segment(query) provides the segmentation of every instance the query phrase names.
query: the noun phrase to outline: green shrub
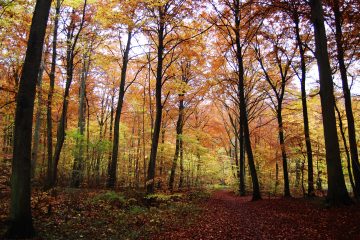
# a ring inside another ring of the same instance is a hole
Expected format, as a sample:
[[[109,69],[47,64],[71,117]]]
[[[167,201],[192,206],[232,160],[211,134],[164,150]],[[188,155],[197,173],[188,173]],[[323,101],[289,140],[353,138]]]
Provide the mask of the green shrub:
[[[194,191],[190,193],[189,192],[188,198],[189,196],[189,200],[194,201],[194,200],[197,201],[205,200],[209,198],[210,197],[210,193],[208,191],[200,190],[198,191]]]
[[[146,212],[147,210],[146,208],[139,206],[131,206],[129,210],[130,213],[134,215],[136,215]]]
[[[96,196],[92,199],[92,203],[105,202],[109,203],[118,207],[122,207],[126,205],[126,200],[124,196],[114,191],[107,191],[107,192],[100,194]]]

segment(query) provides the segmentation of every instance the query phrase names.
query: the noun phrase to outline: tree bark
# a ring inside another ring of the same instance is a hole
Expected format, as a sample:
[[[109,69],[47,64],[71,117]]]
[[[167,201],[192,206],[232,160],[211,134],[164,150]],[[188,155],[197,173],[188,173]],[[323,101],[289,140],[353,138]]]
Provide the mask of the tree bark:
[[[69,99],[70,87],[73,79],[74,65],[75,49],[85,20],[85,14],[86,10],[87,0],[84,0],[84,5],[82,13],[82,20],[81,20],[78,32],[74,36],[75,24],[73,17],[71,19],[67,34],[67,40],[66,63],[66,81],[65,88],[63,96],[62,110],[60,120],[58,124],[57,131],[57,140],[53,157],[52,162],[52,167],[51,174],[52,178],[49,182],[48,188],[54,187],[56,183],[57,177],[57,169],[60,158],[61,151],[65,140],[66,134],[65,132],[67,123],[67,115]]]
[[[244,81],[244,70],[243,63],[241,42],[240,35],[240,0],[234,0],[235,6],[234,14],[235,20],[235,30],[234,28],[235,33],[236,53],[237,60],[238,66],[238,91],[240,103],[239,108],[240,106],[240,115],[241,123],[243,127],[244,135],[244,141],[246,152],[248,157],[248,161],[253,185],[253,193],[252,200],[257,200],[261,199],[260,187],[259,186],[257,174],[255,166],[254,160],[251,143],[247,112],[247,105],[246,105],[244,89],[245,88]]]
[[[355,184],[354,194],[356,197],[360,197],[360,168],[356,137],[356,131],[354,122],[354,118],[352,108],[351,93],[348,85],[347,74],[347,70],[345,64],[344,58],[343,37],[341,24],[342,18],[342,14],[339,7],[339,0],[333,0],[333,9],[335,17],[335,21],[336,31],[335,33],[337,50],[337,57],[339,65],[341,76],[343,92],[345,103],[345,108],[346,112],[348,129],[349,141],[351,156],[352,168],[354,176]]]
[[[37,0],[32,20],[25,59],[20,80],[19,90],[17,95],[16,104],[13,157],[12,161],[11,194],[11,206],[10,210],[11,224],[6,234],[6,238],[30,238],[34,236],[34,231],[31,210],[31,187],[30,183],[31,171],[31,146],[34,104],[37,80],[40,66],[46,29],[51,3],[51,1],[45,0]]]
[[[166,126],[163,125],[162,127],[161,134],[161,140],[160,157],[159,175],[159,177],[162,178],[164,170],[164,157],[165,159],[164,152],[165,136],[166,130]],[[158,182],[158,189],[161,189],[162,187],[162,179],[160,179]]]
[[[172,192],[174,187],[175,176],[177,165],[177,161],[179,157],[181,147],[181,143],[183,124],[184,102],[183,98],[184,96],[183,94],[179,94],[179,98],[178,117],[176,127],[176,139],[175,152],[172,164],[169,182],[169,188]],[[179,186],[180,188],[180,183]]]
[[[320,94],[321,102],[324,131],[326,154],[327,171],[328,179],[328,187],[327,200],[330,205],[343,204],[349,204],[351,201],[348,194],[345,183],[342,169],[339,144],[334,107],[335,107],[335,98],[333,92],[333,84],[327,46],[327,40],[325,28],[322,4],[322,0],[310,0],[311,13],[311,17],[314,27],[316,52],[316,56],[320,80]]]
[[[309,126],[308,115],[307,103],[306,88],[306,67],[305,52],[303,47],[303,43],[300,36],[299,21],[299,17],[298,12],[295,11],[293,16],[295,25],[295,29],[296,37],[300,55],[301,63],[301,96],[303,116],[304,130],[305,139],[307,155],[308,165],[308,196],[314,196],[315,194],[314,189],[313,166],[312,148],[311,143]]]
[[[285,197],[289,197],[291,196],[290,192],[289,181],[288,170],[287,161],[287,157],[285,145],[284,131],[283,127],[282,112],[282,106],[280,102],[277,109],[277,110],[278,132],[279,130],[279,140],[281,149],[283,166],[284,182],[284,195]]]
[[[246,194],[245,175],[245,158],[244,143],[243,124],[241,118],[239,119],[240,124],[239,137],[239,149],[240,153],[239,158],[239,190],[240,196],[245,196]]]
[[[111,162],[109,170],[108,168],[108,172],[107,187],[110,188],[114,188],[116,183],[117,177],[117,173],[116,175],[117,169],[119,140],[120,120],[123,104],[125,93],[125,88],[127,69],[129,60],[129,56],[131,45],[132,32],[129,28],[127,42],[124,54],[122,67],[121,72],[121,77],[119,91],[119,95],[118,102],[115,114],[114,125],[113,144]]]
[[[47,179],[45,185],[46,189],[52,188],[55,184],[56,179],[55,172],[54,173],[55,168],[53,160],[53,151],[52,116],[52,102],[54,90],[55,82],[56,63],[57,55],[57,46],[58,30],[60,10],[61,5],[60,0],[56,0],[55,12],[54,25],[53,33],[52,50],[52,57],[51,68],[49,76],[50,84],[47,101],[47,116],[46,120],[47,124],[47,162],[48,160],[47,167]]]
[[[351,163],[349,150],[348,148],[344,130],[343,123],[342,121],[340,112],[335,102],[335,109],[338,116],[339,122],[339,127],[345,150],[346,157],[347,161],[347,168],[349,176],[350,183],[355,195],[355,184],[353,178],[353,176],[351,170]]]
[[[165,16],[162,7],[159,7],[159,25],[157,34],[158,34],[157,58],[156,83],[155,99],[156,103],[156,112],[154,124],[154,131],[152,136],[152,140],[150,158],[148,166],[148,170],[146,188],[148,194],[154,193],[154,185],[156,165],[157,150],[158,146],[159,138],[161,127],[163,106],[162,105],[162,79],[163,75],[164,45],[165,23]]]
[[[184,184],[184,176],[185,172],[184,165],[184,160],[183,153],[184,155],[183,146],[183,140],[181,136],[180,140],[179,149],[180,165],[180,172],[179,185],[179,189],[182,189]]]
[[[38,150],[40,142],[40,138],[41,120],[42,100],[42,84],[44,68],[44,62],[42,62],[40,66],[40,68],[37,83],[37,110],[35,116],[35,126],[33,139],[33,143],[31,157],[31,178],[35,178],[35,173],[37,162],[38,154]]]
[[[111,104],[110,115],[110,119],[109,136],[109,142],[113,143],[112,142],[113,138],[113,130],[114,114],[114,105],[115,91],[113,91],[113,94],[111,98]],[[108,169],[112,168],[111,167],[112,160],[112,150],[108,155]]]
[[[86,87],[86,83],[90,62],[90,56],[85,54],[83,56],[83,64],[81,76],[79,96],[78,120],[78,131],[79,135],[76,141],[76,152],[73,167],[71,183],[71,187],[78,188],[83,180],[84,161],[84,157],[85,135],[84,136],[85,128],[85,122],[86,108],[85,99]]]

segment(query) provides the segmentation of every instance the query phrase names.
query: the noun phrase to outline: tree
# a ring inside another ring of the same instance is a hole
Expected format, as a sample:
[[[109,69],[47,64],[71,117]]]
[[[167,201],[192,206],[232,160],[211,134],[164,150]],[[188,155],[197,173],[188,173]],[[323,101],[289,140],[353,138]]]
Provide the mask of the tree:
[[[31,176],[33,179],[35,175],[35,171],[38,157],[38,153],[40,141],[41,118],[42,106],[42,86],[43,78],[44,66],[44,62],[42,61],[39,72],[37,83],[37,110],[35,116],[35,126],[33,140],[32,148],[31,171]]]
[[[314,190],[313,167],[313,162],[312,149],[310,135],[308,115],[307,99],[306,92],[306,64],[305,53],[306,49],[304,45],[303,41],[300,35],[300,28],[299,26],[300,22],[299,13],[297,9],[300,5],[298,1],[294,8],[293,8],[291,13],[294,24],[294,29],[296,37],[298,49],[299,49],[300,61],[301,75],[300,79],[301,85],[301,93],[302,109],[303,115],[304,133],[306,146],[308,165],[308,196],[314,196],[315,194]]]
[[[303,124],[307,157],[308,164],[308,196],[315,196],[314,188],[313,167],[313,158],[309,126],[308,108],[307,104],[306,85],[307,62],[306,53],[308,49],[308,44],[310,40],[308,33],[304,34],[301,33],[300,25],[302,20],[307,22],[304,16],[307,10],[306,6],[302,6],[301,1],[297,0],[293,0],[289,2],[283,1],[273,1],[275,7],[279,8],[279,10],[286,13],[292,21],[294,25],[293,28],[293,33],[295,36],[298,49],[298,53],[300,58],[299,66],[293,66],[296,75],[300,81],[301,97],[302,108],[303,118]],[[300,73],[295,69],[299,68]]]
[[[202,48],[200,46],[199,42],[189,41],[181,46],[179,50],[181,52],[178,60],[176,66],[178,73],[173,84],[178,96],[178,103],[176,127],[176,136],[175,151],[172,163],[169,181],[169,189],[172,191],[174,187],[175,176],[178,158],[180,157],[180,171],[179,188],[181,189],[184,185],[184,142],[183,137],[184,126],[189,117],[193,114],[194,108],[199,104],[200,99],[195,97],[202,91],[202,87],[196,85],[201,85],[201,79],[199,79],[199,74],[195,69],[201,67],[202,63],[200,53]]]
[[[225,8],[220,11],[220,7],[214,2],[211,2],[216,12],[219,23],[216,24],[222,35],[225,35],[235,62],[233,67],[236,75],[237,90],[237,94],[238,120],[239,124],[236,136],[238,138],[240,155],[239,160],[239,191],[241,195],[245,195],[244,172],[245,151],[247,154],[253,186],[253,200],[261,199],[260,189],[256,170],[255,166],[253,149],[250,136],[249,119],[249,109],[248,102],[246,98],[246,85],[245,76],[244,57],[247,51],[249,44],[256,34],[258,28],[259,23],[253,17],[257,14],[252,14],[252,2],[243,2],[236,0],[231,1],[222,1],[221,3]]]
[[[11,183],[12,187],[11,198],[11,208],[10,212],[11,218],[11,224],[6,235],[7,238],[30,238],[34,236],[34,230],[32,221],[31,206],[31,188],[30,184],[31,168],[31,150],[32,128],[32,120],[33,116],[36,87],[40,66],[44,40],[51,2],[46,0],[38,0],[36,3],[30,30],[29,40],[27,46],[26,55],[20,80],[19,89],[16,102],[15,127],[14,134],[14,144],[12,166],[12,176]]]
[[[343,35],[342,30],[342,26],[343,19],[339,4],[339,0],[333,0],[332,8],[334,13],[335,19],[335,35],[337,50],[337,58],[342,82],[342,86],[345,103],[345,107],[347,119],[348,131],[350,149],[353,174],[354,174],[355,186],[354,193],[356,197],[360,197],[360,166],[357,145],[356,136],[356,132],[352,107],[351,95],[348,83],[347,75],[347,71],[344,58]]]
[[[56,0],[55,13],[53,32],[52,49],[52,57],[50,75],[49,73],[50,84],[47,99],[47,115],[46,119],[47,127],[47,168],[48,166],[47,173],[47,178],[46,182],[45,187],[49,189],[55,186],[56,182],[57,168],[57,164],[53,160],[53,145],[52,111],[52,107],[53,97],[55,85],[56,63],[57,57],[57,47],[58,29],[60,13],[60,9],[61,5],[60,0]]]
[[[240,141],[240,145],[243,144],[245,145],[246,151],[248,157],[248,161],[250,168],[250,172],[252,177],[253,187],[253,195],[252,199],[255,200],[261,199],[259,184],[255,166],[253,154],[250,137],[250,132],[249,128],[248,119],[247,105],[245,101],[245,95],[244,90],[245,86],[244,79],[243,52],[240,36],[240,13],[241,7],[240,0],[234,0],[234,10],[233,12],[235,21],[235,26],[233,30],[235,34],[236,56],[238,68],[238,90],[240,106],[240,127],[242,128],[239,133],[241,139],[243,135],[244,142]]]
[[[337,131],[335,112],[335,99],[333,91],[333,84],[327,46],[327,38],[325,28],[322,3],[322,0],[310,0],[311,14],[311,20],[314,27],[314,31],[316,51],[316,56],[318,67],[320,82],[320,93],[324,132],[326,153],[326,157],[328,181],[328,187],[327,200],[330,205],[340,204],[349,204],[351,200],[350,199],[345,184],[341,163],[339,143]]]
[[[183,38],[180,36],[179,31],[184,28],[186,23],[183,19],[191,15],[193,10],[191,3],[196,3],[192,1],[184,1],[172,0],[158,3],[150,1],[147,6],[149,17],[152,21],[144,30],[154,43],[156,50],[156,58],[157,62],[154,74],[156,76],[155,93],[155,109],[156,109],[150,156],[148,167],[147,182],[147,193],[153,193],[154,191],[156,166],[157,153],[161,128],[163,106],[162,89],[165,82],[173,77],[170,73],[167,76],[167,71],[170,67],[177,59],[177,55],[174,51],[180,44],[193,37]]]
[[[121,73],[120,75],[119,94],[117,104],[115,112],[115,116],[113,126],[113,143],[112,147],[111,160],[109,164],[107,180],[106,184],[109,189],[115,187],[117,178],[118,153],[119,151],[119,140],[120,120],[123,107],[124,99],[126,90],[130,86],[132,82],[126,85],[128,65],[131,57],[130,52],[132,48],[131,44],[133,36],[138,28],[139,21],[137,13],[139,6],[138,2],[129,2],[121,5],[119,9],[121,13],[119,14],[116,6],[112,6],[114,11],[113,15],[106,16],[113,22],[112,27],[118,28],[119,34],[122,32],[122,28],[126,28],[125,32],[127,37],[126,42],[124,49],[121,49],[122,53]],[[141,71],[140,69],[136,75]],[[120,46],[122,45],[120,41]]]
[[[284,101],[286,87],[292,78],[291,71],[291,64],[295,54],[296,46],[289,44],[289,50],[286,49],[284,42],[283,36],[287,34],[283,29],[282,34],[275,33],[276,26],[274,22],[270,24],[273,26],[267,26],[266,36],[263,37],[268,40],[272,49],[268,55],[268,62],[274,61],[272,63],[276,66],[277,70],[272,69],[270,70],[266,67],[263,54],[258,46],[255,46],[256,57],[264,74],[264,78],[269,85],[270,91],[266,90],[276,115],[278,124],[278,133],[283,165],[284,185],[284,197],[291,197],[290,190],[286,148],[285,145],[285,135],[283,119],[283,113],[282,113]]]
[[[86,48],[85,52],[83,55],[83,61],[80,80],[79,98],[78,119],[78,132],[79,136],[76,140],[76,152],[74,160],[72,175],[71,184],[72,187],[76,187],[78,188],[83,180],[83,172],[85,167],[84,158],[84,150],[85,144],[84,142],[85,138],[84,134],[85,130],[85,125],[86,119],[85,121],[86,107],[85,103],[86,87],[86,83],[90,66],[91,60],[91,53],[93,49],[93,44],[91,41]]]
[[[85,20],[86,9],[87,5],[87,0],[84,0],[84,4],[81,13],[81,19],[76,33],[76,14],[74,9],[72,10],[70,20],[69,26],[67,27],[66,40],[67,47],[66,52],[66,82],[63,96],[63,100],[60,120],[58,124],[57,131],[57,140],[51,166],[52,168],[47,171],[51,171],[50,176],[52,176],[50,188],[53,187],[56,182],[57,172],[57,168],[60,157],[61,152],[65,139],[66,135],[65,131],[67,118],[69,99],[70,88],[72,83],[74,71],[74,59],[77,53],[76,48],[79,38],[80,34],[83,29]]]

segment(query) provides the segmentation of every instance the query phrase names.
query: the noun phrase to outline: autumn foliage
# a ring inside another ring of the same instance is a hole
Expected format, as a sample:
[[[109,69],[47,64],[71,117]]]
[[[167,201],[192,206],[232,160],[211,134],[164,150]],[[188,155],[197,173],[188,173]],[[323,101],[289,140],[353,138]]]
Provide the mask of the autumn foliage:
[[[209,233],[197,235],[199,239],[209,234],[219,238],[240,238],[235,232],[245,231],[249,238],[268,238],[274,230],[260,225],[265,235],[251,235],[263,220],[270,221],[270,212],[283,213],[285,208],[294,209],[299,205],[304,205],[285,221],[292,221],[311,209],[320,214],[318,218],[309,217],[309,221],[318,222],[317,227],[291,229],[302,233],[279,232],[279,237],[312,236],[312,230],[321,229],[313,236],[322,236],[332,228],[323,219],[341,214],[342,210],[327,213],[317,206],[317,200],[269,200],[265,203],[248,204],[248,198],[238,198],[224,191],[199,199],[207,204],[204,209],[190,197],[201,190],[225,187],[241,196],[252,195],[252,200],[280,197],[325,197],[329,206],[355,203],[360,195],[360,166],[358,154],[360,121],[359,42],[359,3],[355,1],[330,0],[271,0],[251,1],[229,0],[144,0],[140,1],[90,0],[53,0],[49,12],[45,0],[0,1],[0,199],[12,204],[4,204],[0,220],[14,226],[16,219],[28,218],[27,223],[18,223],[16,229],[31,225],[32,218],[44,238],[50,237],[48,228],[40,223],[49,220],[51,226],[61,226],[53,233],[55,238],[93,218],[100,219],[90,225],[96,233],[97,226],[109,226],[104,237],[145,239],[160,233],[160,239],[193,237],[187,228],[182,229],[176,215],[181,214],[199,222],[198,227]],[[259,208],[259,219],[240,227],[229,224],[230,234],[215,233],[216,226],[241,218],[241,212],[231,213],[239,206],[248,218],[255,219],[249,212]],[[137,234],[123,229],[116,234],[118,224],[137,229]],[[29,226],[31,234],[15,235],[10,230],[9,237],[30,237],[34,233]],[[228,209],[218,203],[222,199],[230,204]],[[169,224],[162,225],[162,218],[172,218]],[[207,211],[213,207],[220,208],[219,212]],[[348,209],[343,220],[350,221]],[[357,231],[355,226],[349,225],[346,229]],[[79,232],[78,237],[92,234]],[[206,221],[217,218],[215,224]],[[153,210],[157,219],[150,218]],[[290,226],[281,223],[285,230]],[[341,236],[335,233],[325,236]]]

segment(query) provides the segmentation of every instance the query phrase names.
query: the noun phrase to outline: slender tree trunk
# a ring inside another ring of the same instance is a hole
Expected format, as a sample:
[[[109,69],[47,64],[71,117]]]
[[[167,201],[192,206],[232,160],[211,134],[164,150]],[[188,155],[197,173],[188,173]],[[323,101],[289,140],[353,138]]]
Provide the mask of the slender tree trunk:
[[[109,142],[113,143],[112,142],[113,136],[112,137],[113,131],[114,114],[114,106],[115,90],[111,98],[111,103],[110,116],[110,120],[109,137]],[[112,150],[108,155],[108,168],[106,169],[110,169],[111,168]]]
[[[128,149],[128,186],[131,187],[133,186],[133,175],[134,171],[133,167],[134,157],[134,149],[135,143],[134,145],[135,127],[135,116],[134,116],[131,133],[130,138],[130,146]]]
[[[47,124],[47,178],[45,188],[49,189],[55,186],[55,181],[56,177],[54,172],[55,168],[53,160],[53,150],[52,115],[52,102],[54,90],[55,82],[56,63],[57,55],[57,41],[60,10],[60,0],[56,0],[55,12],[54,25],[53,33],[52,48],[52,55],[51,70],[49,76],[50,81],[50,85],[48,93],[47,104],[47,120],[46,118]]]
[[[179,98],[178,117],[176,127],[176,139],[175,152],[172,164],[169,182],[169,189],[172,191],[174,187],[175,176],[177,165],[177,163],[181,149],[181,143],[183,124],[184,102],[184,98],[183,100],[184,95],[183,94],[179,94]]]
[[[66,84],[63,97],[62,110],[60,120],[58,124],[57,131],[57,140],[55,148],[55,150],[53,158],[53,164],[52,175],[53,179],[50,182],[54,185],[50,186],[53,187],[56,183],[57,175],[58,161],[59,163],[61,151],[64,143],[66,134],[65,131],[67,123],[67,116],[69,97],[70,88],[73,78],[73,56],[71,52],[71,45],[70,40],[72,38],[68,32],[68,44],[67,55],[66,80]]]
[[[139,167],[141,152],[141,133],[140,120],[140,116],[138,116],[137,123],[138,121],[137,131],[138,129],[138,134],[137,139],[138,137],[137,146],[137,152],[136,161],[135,174],[136,172],[135,179],[136,180],[135,185],[136,189],[138,189],[140,185],[140,165]]]
[[[160,157],[159,175],[159,176],[161,179],[161,180],[158,181],[158,189],[161,189],[162,185],[162,179],[163,174],[164,170],[164,157],[165,159],[164,153],[165,135],[166,131],[166,127],[164,126],[163,125],[161,132],[161,140]]]
[[[304,131],[306,147],[307,152],[308,168],[308,196],[313,197],[315,194],[314,189],[313,166],[312,148],[311,145],[308,115],[306,91],[306,67],[305,52],[303,48],[303,44],[300,36],[299,21],[299,17],[297,12],[294,13],[295,30],[297,42],[299,48],[301,63],[301,93],[302,107],[303,115]]]
[[[281,149],[283,166],[284,184],[284,196],[286,197],[290,197],[291,195],[290,193],[289,180],[288,172],[287,157],[285,145],[284,131],[283,127],[282,112],[282,107],[281,103],[279,103],[277,111],[278,130],[279,132],[279,140]]]
[[[333,0],[333,9],[335,17],[335,22],[336,30],[335,37],[336,35],[337,54],[337,58],[339,63],[339,67],[341,75],[342,84],[343,92],[345,103],[345,108],[346,112],[348,129],[349,141],[351,155],[352,167],[354,176],[355,184],[354,194],[356,197],[360,197],[360,168],[356,137],[356,131],[354,122],[354,118],[352,108],[351,93],[348,85],[347,74],[347,70],[345,65],[343,44],[342,41],[343,37],[341,24],[342,18],[342,14],[339,7],[339,0]]]
[[[87,116],[86,127],[86,158],[87,176],[87,181],[89,184],[90,180],[91,161],[90,153],[90,107],[89,102],[85,91],[86,107]]]
[[[184,139],[180,138],[179,150],[180,164],[180,172],[179,185],[179,189],[182,189],[184,184],[184,176],[185,172],[183,171],[185,171],[184,166],[183,147],[183,140]]]
[[[243,63],[241,42],[240,35],[240,0],[235,0],[235,9],[234,13],[235,21],[235,30],[234,28],[235,33],[236,53],[237,60],[238,66],[238,91],[240,103],[240,118],[242,123],[244,134],[244,142],[247,154],[253,186],[253,194],[252,199],[257,200],[261,199],[260,187],[259,186],[257,174],[254,161],[250,137],[250,133],[249,129],[248,120],[245,97],[244,88],[245,88],[244,81],[244,70]]]
[[[277,193],[277,189],[279,185],[279,165],[277,159],[277,155],[276,153],[276,157],[275,172],[275,186],[274,195],[278,194]]]
[[[200,149],[197,149],[197,158],[196,173],[195,186],[198,187],[201,185],[200,178],[201,177],[200,174],[201,162],[201,158]],[[199,139],[200,138],[197,139],[200,143]]]
[[[114,132],[113,137],[114,137],[112,153],[111,162],[110,168],[108,170],[107,188],[114,188],[116,183],[117,178],[116,169],[117,171],[118,158],[119,136],[120,124],[120,120],[123,104],[125,93],[125,87],[127,70],[129,59],[130,48],[131,48],[132,31],[129,28],[127,42],[124,54],[122,67],[121,72],[121,77],[119,91],[119,95],[118,102],[115,114],[114,127]]]
[[[44,62],[42,62],[40,66],[40,68],[37,83],[37,111],[35,115],[35,126],[33,140],[31,164],[31,178],[35,178],[35,173],[37,162],[38,154],[38,150],[40,142],[41,119],[42,101],[42,85],[44,66]]]
[[[84,54],[83,59],[83,65],[81,77],[79,96],[78,122],[78,131],[79,135],[76,144],[76,152],[73,166],[72,175],[71,186],[77,188],[79,187],[83,179],[84,162],[84,158],[85,134],[84,136],[85,130],[85,123],[86,107],[85,100],[86,84],[87,76],[89,68],[90,61],[89,57]]]
[[[327,46],[327,40],[325,28],[322,4],[322,0],[310,0],[311,14],[311,19],[313,23],[315,35],[316,57],[318,65],[318,69],[320,78],[320,93],[324,131],[326,154],[328,181],[328,186],[327,201],[331,204],[347,204],[351,202],[346,188],[341,162],[339,145],[334,106],[335,108],[335,98],[333,92],[333,84]]]
[[[239,143],[240,149],[239,147],[240,152],[239,163],[239,190],[240,196],[244,196],[246,195],[245,176],[245,170],[244,172],[245,166],[245,158],[244,143],[243,126],[241,118],[239,122],[240,122],[239,139]]]
[[[41,60],[46,29],[51,3],[51,1],[43,0],[37,0],[32,20],[25,59],[20,80],[20,84],[17,96],[16,103],[14,138],[14,143],[12,165],[11,190],[11,201],[10,210],[11,224],[6,234],[6,238],[30,238],[34,236],[34,231],[31,210],[31,187],[30,183],[31,171],[31,153],[32,125],[36,86]]]
[[[84,5],[82,15],[82,20],[81,20],[78,32],[74,36],[75,23],[72,17],[68,28],[67,37],[66,65],[66,81],[64,93],[63,97],[62,110],[60,119],[57,130],[57,140],[54,155],[52,161],[52,174],[53,179],[49,182],[49,189],[55,185],[57,177],[57,170],[61,152],[65,139],[66,135],[65,131],[67,126],[67,115],[69,99],[70,88],[73,78],[74,66],[75,48],[81,32],[85,19],[87,0],[84,0]]]
[[[146,94],[146,87],[144,83],[143,94],[143,100],[142,117],[142,147],[143,165],[143,170],[144,184],[144,188],[146,188],[146,178],[147,180],[146,171],[147,173],[146,164],[146,154],[145,137],[145,112]]]
[[[350,182],[354,193],[355,195],[355,184],[353,178],[353,176],[351,170],[351,163],[349,150],[348,148],[344,130],[340,112],[335,102],[335,109],[338,116],[339,122],[339,127],[345,150],[347,162],[347,166],[349,177]]]
[[[156,161],[158,145],[162,119],[162,112],[163,108],[162,103],[162,87],[163,69],[163,65],[164,41],[165,27],[164,25],[165,17],[162,9],[159,6],[159,23],[158,34],[157,59],[156,84],[156,90],[155,94],[156,106],[156,112],[154,124],[154,131],[152,136],[152,140],[150,158],[148,167],[147,182],[146,186],[148,195],[149,194],[154,192],[154,185],[156,165]]]

